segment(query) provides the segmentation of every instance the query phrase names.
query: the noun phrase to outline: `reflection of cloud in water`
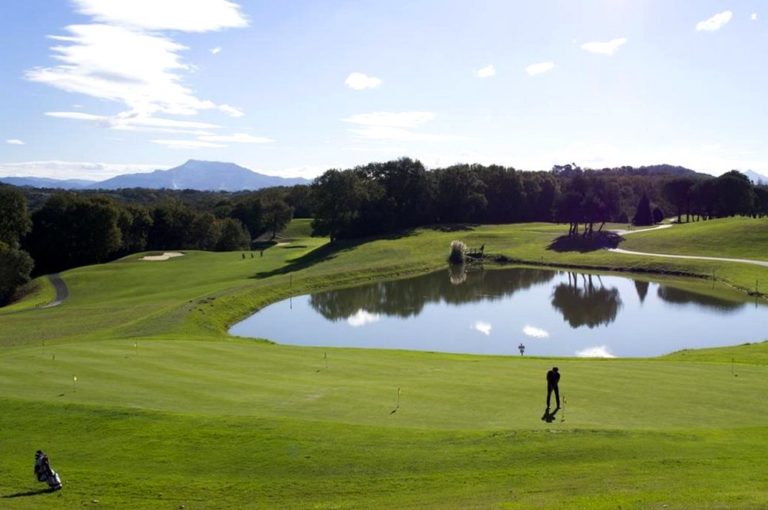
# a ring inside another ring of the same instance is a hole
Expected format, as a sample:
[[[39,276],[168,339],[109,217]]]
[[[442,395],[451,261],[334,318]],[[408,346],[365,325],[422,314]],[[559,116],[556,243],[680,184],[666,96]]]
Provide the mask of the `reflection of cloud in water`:
[[[523,333],[527,336],[537,338],[549,338],[549,333],[545,330],[530,325],[526,325],[523,329]]]
[[[606,345],[599,346],[589,347],[583,350],[575,352],[577,357],[594,358],[615,358],[616,356],[612,354]]]
[[[481,321],[476,321],[471,328],[487,336],[491,335],[490,334],[493,326],[489,323]]]
[[[347,318],[347,322],[350,326],[355,327],[360,327],[369,324],[377,322],[382,318],[379,314],[372,314],[363,309],[359,309],[356,313],[351,316]]]

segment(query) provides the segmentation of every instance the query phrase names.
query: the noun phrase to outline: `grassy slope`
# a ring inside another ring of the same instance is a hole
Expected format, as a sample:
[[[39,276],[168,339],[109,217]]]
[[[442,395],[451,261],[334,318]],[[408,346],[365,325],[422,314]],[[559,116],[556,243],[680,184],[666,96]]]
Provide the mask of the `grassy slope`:
[[[340,349],[328,349],[329,365],[326,371],[320,349],[288,347],[250,341],[224,340],[224,326],[249,308],[294,292],[441,267],[451,238],[516,258],[547,263],[630,265],[674,271],[699,272],[699,265],[598,253],[557,255],[545,247],[563,228],[544,224],[486,227],[454,233],[420,231],[404,237],[312,252],[325,241],[300,237],[306,223],[283,237],[294,242],[266,250],[263,258],[195,252],[163,263],[141,262],[136,257],[64,273],[73,297],[61,307],[0,316],[0,452],[0,508],[180,508],[306,507],[325,508],[395,507],[616,508],[762,508],[768,485],[761,468],[768,427],[768,344],[683,352],[655,360],[559,360],[567,400],[566,422],[541,423],[543,373],[553,360]],[[47,448],[67,487],[61,493],[22,495],[40,488],[30,477],[32,452]],[[685,226],[671,228],[695,252],[697,236],[685,238]],[[402,388],[401,408],[392,415],[398,386]]]
[[[641,250],[658,253],[743,258],[762,260],[768,260],[768,253],[765,248],[768,244],[768,221],[764,218],[758,219],[736,217],[676,225],[670,229],[637,233],[627,237],[621,247],[632,250]]]

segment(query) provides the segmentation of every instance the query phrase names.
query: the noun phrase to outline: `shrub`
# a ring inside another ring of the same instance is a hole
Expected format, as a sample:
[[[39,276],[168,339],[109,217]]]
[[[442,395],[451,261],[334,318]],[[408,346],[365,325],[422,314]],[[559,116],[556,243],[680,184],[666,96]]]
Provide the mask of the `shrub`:
[[[451,242],[450,249],[450,253],[448,259],[450,263],[457,264],[462,264],[465,262],[466,246],[463,242],[455,240]]]

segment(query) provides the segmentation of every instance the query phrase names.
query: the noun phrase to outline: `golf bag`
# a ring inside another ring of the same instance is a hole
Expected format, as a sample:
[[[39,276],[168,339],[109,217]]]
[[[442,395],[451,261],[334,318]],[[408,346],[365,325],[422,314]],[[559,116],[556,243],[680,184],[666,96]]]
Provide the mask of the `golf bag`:
[[[51,467],[47,456],[43,451],[38,450],[35,455],[35,461],[34,472],[38,481],[47,483],[52,490],[56,490],[61,489],[62,483],[58,474]]]

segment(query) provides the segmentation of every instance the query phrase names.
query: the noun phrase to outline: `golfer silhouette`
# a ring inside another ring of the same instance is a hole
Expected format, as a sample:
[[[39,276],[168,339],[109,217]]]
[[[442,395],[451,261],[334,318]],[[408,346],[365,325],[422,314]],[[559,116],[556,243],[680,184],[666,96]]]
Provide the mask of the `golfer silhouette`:
[[[547,409],[550,409],[551,396],[554,391],[557,407],[558,410],[560,407],[560,402],[559,389],[558,385],[560,378],[558,367],[554,367],[546,373],[547,384],[547,402],[546,400]]]

